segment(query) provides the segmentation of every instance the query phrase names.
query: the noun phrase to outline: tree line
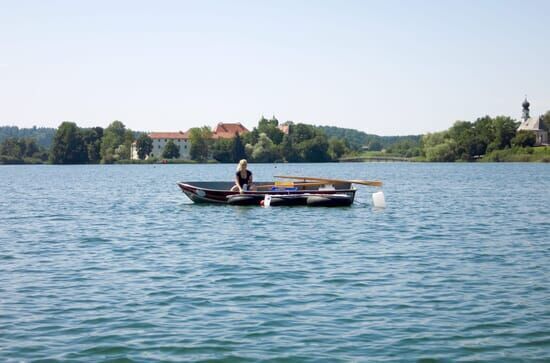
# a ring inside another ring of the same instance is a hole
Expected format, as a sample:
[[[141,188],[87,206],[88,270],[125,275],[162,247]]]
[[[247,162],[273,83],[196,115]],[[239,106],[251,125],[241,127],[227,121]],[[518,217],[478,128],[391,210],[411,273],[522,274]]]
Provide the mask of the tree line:
[[[29,138],[7,137],[0,142],[0,163],[42,163],[65,164],[112,163],[130,159],[131,146],[137,133],[129,129],[120,121],[114,121],[106,128],[99,127],[85,128],[79,127],[75,122],[64,122],[56,129],[48,148],[38,144],[34,139]]]
[[[405,136],[384,147],[378,140],[372,140],[368,147],[369,151],[366,155],[375,155],[371,151],[379,151],[383,155],[405,157],[420,161],[450,162],[459,161],[473,161],[481,159],[489,161],[499,161],[499,155],[504,155],[500,152],[507,150],[506,155],[515,154],[530,154],[534,151],[529,149],[534,146],[536,142],[535,134],[530,131],[516,131],[521,123],[508,116],[500,116],[494,117],[484,116],[478,118],[474,121],[456,121],[449,129],[439,132],[429,133],[419,136]],[[550,124],[550,110],[542,117],[543,127],[548,131]],[[513,161],[519,158],[508,158]]]
[[[53,128],[38,128],[35,126],[31,128],[19,128],[16,126],[0,126],[0,164],[21,164],[25,163],[32,164],[43,163],[47,161],[49,157],[49,149],[56,130]]]
[[[230,139],[216,138],[208,125],[189,129],[190,159],[201,163],[212,160],[224,163],[233,163],[245,158],[252,162],[324,162],[338,160],[341,156],[358,155],[365,146],[372,151],[429,161],[473,161],[501,150],[521,151],[536,144],[533,132],[516,131],[520,123],[506,116],[489,117],[484,115],[473,122],[459,120],[448,130],[422,135],[381,137],[350,129],[286,122],[287,133],[281,131],[279,122],[275,117],[268,119],[262,117],[251,131]],[[20,129],[16,127],[0,127],[0,163],[36,163],[73,164],[126,162],[131,159],[131,147],[135,140],[138,159],[155,162],[161,159],[176,159],[180,157],[179,147],[169,140],[161,153],[151,157],[154,141],[145,133],[132,131],[119,121],[114,121],[107,127],[80,128],[75,122],[63,122],[56,130],[44,128]],[[546,129],[550,126],[550,110],[542,118]],[[21,137],[18,135],[41,135],[41,144],[31,137]],[[49,148],[46,135],[50,134],[55,130]]]
[[[131,145],[134,140],[134,134],[131,130],[127,129],[123,123],[119,121],[113,121],[105,130],[101,127],[83,128],[78,127],[75,122],[63,122],[59,127],[54,137],[49,160],[55,164],[73,164],[96,163],[112,163],[117,161],[130,159],[130,155]]]
[[[392,136],[381,136],[372,134],[368,134],[362,131],[353,129],[330,126],[317,126],[330,138],[334,137],[345,140],[350,150],[357,151],[365,147],[373,151],[379,151],[390,148],[396,144],[401,143],[418,143],[423,135]]]
[[[300,123],[296,124],[290,122],[288,126],[289,132],[284,134],[279,128],[279,123],[276,118],[268,119],[262,117],[252,131],[241,135],[237,134],[231,139],[213,138],[213,131],[207,126],[193,128],[189,130],[190,152],[191,160],[202,162],[213,160],[224,163],[231,163],[246,158],[253,162],[322,162],[336,160],[353,148],[346,140],[334,137],[329,138],[320,127]],[[4,139],[0,145],[0,154],[5,156],[1,163],[28,162],[32,156],[36,162],[48,162],[56,164],[116,163],[130,160],[132,143],[136,141],[136,151],[139,159],[154,163],[160,159],[179,159],[179,147],[171,141],[167,142],[160,155],[150,156],[153,149],[153,140],[145,133],[138,133],[126,128],[122,122],[114,121],[107,128],[97,127],[87,128],[79,127],[75,122],[64,122],[57,128],[49,149],[38,146],[32,139],[22,139],[10,138]]]
[[[30,164],[35,164],[42,163],[48,160],[49,154],[45,148],[39,145],[34,139],[22,137],[21,138],[15,137],[10,137],[4,139],[0,144],[0,164],[21,164],[25,163]]]
[[[211,139],[212,132],[207,126],[190,130],[191,158],[200,161],[206,160],[209,156],[218,162],[227,163],[237,162],[244,157],[251,162],[265,163],[276,162],[323,162],[336,160],[351,149],[345,140],[334,137],[328,138],[322,128],[306,124],[287,122],[288,133],[284,133],[279,127],[279,122],[275,117],[268,119],[262,117],[256,126],[250,132],[238,135],[231,139]]]
[[[229,139],[221,138],[213,138],[213,131],[207,126],[189,129],[190,153],[191,160],[202,162],[213,160],[223,163],[233,163],[245,158],[252,162],[266,163],[275,162],[324,162],[337,160],[341,156],[350,151],[352,147],[348,144],[346,140],[335,137],[329,138],[321,127],[298,123],[287,122],[288,133],[283,133],[279,127],[279,122],[275,117],[268,119],[262,117],[252,131],[240,135],[236,133],[234,137]],[[140,159],[145,159],[152,149],[152,140],[146,135],[141,135],[136,144],[137,152]],[[179,157],[179,151],[173,142],[168,141],[162,154],[163,158]]]
[[[16,126],[0,126],[0,143],[4,140],[9,138],[14,139],[33,139],[38,146],[45,149],[49,149],[52,143],[54,136],[56,132],[56,128],[38,127],[34,126],[30,128],[20,128]]]
[[[464,121],[456,121],[452,127],[445,131],[427,134],[422,137],[421,144],[422,155],[426,161],[443,161],[447,162],[458,161],[472,161],[484,157],[490,157],[494,153],[500,150],[514,149],[517,153],[526,152],[525,149],[533,147],[536,141],[535,134],[530,131],[516,131],[520,123],[507,116],[498,116],[493,118],[489,116],[477,118],[474,122]],[[543,118],[544,128],[548,129],[550,118],[550,111]]]

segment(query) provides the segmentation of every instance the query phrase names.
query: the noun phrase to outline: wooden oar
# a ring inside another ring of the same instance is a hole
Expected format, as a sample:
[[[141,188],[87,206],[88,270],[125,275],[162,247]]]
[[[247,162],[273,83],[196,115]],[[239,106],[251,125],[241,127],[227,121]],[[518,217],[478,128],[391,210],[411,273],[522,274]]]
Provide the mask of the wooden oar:
[[[383,182],[379,181],[357,180],[353,179],[354,180],[335,179],[323,178],[312,177],[296,176],[274,176],[278,178],[289,179],[294,179],[308,181],[308,180],[313,181],[325,182],[330,183],[351,183],[372,186],[382,186]]]
[[[363,185],[374,186],[382,186],[383,183],[380,181],[357,180],[332,179],[311,177],[296,176],[275,176],[276,178],[301,180],[308,181],[314,181],[332,183],[351,183]]]

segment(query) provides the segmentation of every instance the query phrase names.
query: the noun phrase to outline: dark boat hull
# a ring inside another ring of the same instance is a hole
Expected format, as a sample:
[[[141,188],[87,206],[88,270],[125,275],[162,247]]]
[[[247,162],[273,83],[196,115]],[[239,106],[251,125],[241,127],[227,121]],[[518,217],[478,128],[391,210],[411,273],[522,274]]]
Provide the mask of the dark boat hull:
[[[278,195],[272,196],[270,203],[271,206],[287,206],[306,205],[307,203],[307,199],[309,194],[304,194],[306,193],[298,195]]]
[[[337,207],[350,206],[353,202],[352,198],[345,194],[335,194],[333,195],[323,195],[309,196],[307,199],[307,205],[317,207]]]
[[[297,190],[281,190],[249,191],[245,192],[241,195],[250,195],[258,196],[257,199],[262,199],[266,195],[272,195],[272,205],[307,205],[307,195],[317,194],[321,195],[342,194],[349,195],[352,204],[357,190],[352,188],[350,184],[343,184],[341,185],[336,185],[337,188],[330,190],[323,189],[321,190],[309,187],[300,188]],[[194,203],[207,203],[228,204],[228,197],[241,194],[239,192],[229,190],[234,184],[231,182],[189,182],[187,183],[181,182],[177,184],[190,200],[191,199]],[[273,184],[269,182],[255,183],[258,186]],[[273,198],[278,199],[273,204]],[[304,195],[304,199],[299,197]],[[287,199],[283,196],[289,196]]]
[[[256,194],[252,195],[240,194],[236,194],[238,195],[231,195],[227,197],[227,203],[231,205],[251,205],[258,206],[264,198],[264,197],[265,196]]]

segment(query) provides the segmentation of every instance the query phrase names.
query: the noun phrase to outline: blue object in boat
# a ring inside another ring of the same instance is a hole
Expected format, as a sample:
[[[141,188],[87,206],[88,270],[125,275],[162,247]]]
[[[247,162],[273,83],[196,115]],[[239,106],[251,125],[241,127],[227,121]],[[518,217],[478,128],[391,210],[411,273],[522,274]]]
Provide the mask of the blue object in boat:
[[[272,188],[271,186],[271,191],[296,191],[299,189],[296,187],[289,187],[281,188],[274,186]]]

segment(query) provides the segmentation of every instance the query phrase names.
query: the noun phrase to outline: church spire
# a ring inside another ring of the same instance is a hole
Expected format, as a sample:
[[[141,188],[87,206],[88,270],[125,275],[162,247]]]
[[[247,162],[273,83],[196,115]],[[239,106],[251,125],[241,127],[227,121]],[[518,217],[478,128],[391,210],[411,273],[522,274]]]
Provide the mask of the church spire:
[[[526,96],[525,95],[525,99],[522,104],[523,111],[522,118],[524,122],[530,118],[529,111],[530,104],[528,101]]]

